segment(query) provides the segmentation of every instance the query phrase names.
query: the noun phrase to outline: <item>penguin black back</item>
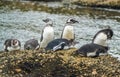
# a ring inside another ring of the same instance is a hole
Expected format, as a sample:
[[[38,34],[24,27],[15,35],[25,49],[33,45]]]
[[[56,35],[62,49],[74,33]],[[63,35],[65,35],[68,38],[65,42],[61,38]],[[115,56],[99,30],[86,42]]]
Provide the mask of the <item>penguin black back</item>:
[[[39,45],[38,40],[34,39],[31,39],[27,41],[26,42],[24,46],[24,49],[27,50],[35,50],[39,49]]]
[[[56,39],[52,41],[48,43],[48,44],[45,49],[47,52],[47,50],[51,50],[55,51],[64,49],[65,47],[65,46],[69,48],[70,44],[71,44],[70,41],[69,41],[66,39]]]
[[[104,54],[105,52],[106,54],[109,48],[107,47],[106,47],[92,43],[84,45],[74,53],[79,54],[83,56],[90,57],[96,57],[100,55],[100,53],[103,53]]]

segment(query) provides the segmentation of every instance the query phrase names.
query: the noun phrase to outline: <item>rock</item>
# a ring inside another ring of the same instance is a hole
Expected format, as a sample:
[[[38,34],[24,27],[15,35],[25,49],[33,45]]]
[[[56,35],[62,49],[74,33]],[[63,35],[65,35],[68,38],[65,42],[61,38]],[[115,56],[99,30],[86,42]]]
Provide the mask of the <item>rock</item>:
[[[28,76],[35,77],[79,77],[79,76],[83,77],[87,76],[92,77],[92,76],[101,77],[110,77],[112,76],[119,77],[120,71],[120,61],[119,61],[115,58],[110,55],[97,57],[95,58],[82,57],[78,55],[75,55],[73,54],[76,49],[72,49],[68,50],[58,51],[54,53],[42,53],[39,51],[12,51],[7,53],[5,52],[0,53],[1,56],[0,57],[2,60],[0,60],[0,66],[3,66],[1,67],[0,68],[1,72],[0,73],[0,77],[7,77],[5,76],[13,77],[17,76],[24,77],[30,77]]]
[[[107,8],[109,8],[120,9],[120,0],[73,0],[72,3],[75,4],[82,6],[96,7]]]

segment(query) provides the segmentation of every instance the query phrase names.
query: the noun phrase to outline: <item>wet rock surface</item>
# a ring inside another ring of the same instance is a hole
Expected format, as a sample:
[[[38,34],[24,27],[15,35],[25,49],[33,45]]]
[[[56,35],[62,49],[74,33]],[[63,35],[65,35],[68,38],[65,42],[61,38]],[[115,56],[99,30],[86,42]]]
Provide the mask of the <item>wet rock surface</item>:
[[[78,55],[74,55],[74,51],[77,49],[71,49],[69,50],[59,51],[52,53],[41,53],[41,51],[20,51],[2,52],[0,54],[0,76],[3,77],[89,77],[87,76],[91,77],[95,76],[96,77],[119,77],[120,75],[120,61],[119,61],[115,58],[111,57],[110,55],[102,56],[94,58],[90,58],[82,57]]]

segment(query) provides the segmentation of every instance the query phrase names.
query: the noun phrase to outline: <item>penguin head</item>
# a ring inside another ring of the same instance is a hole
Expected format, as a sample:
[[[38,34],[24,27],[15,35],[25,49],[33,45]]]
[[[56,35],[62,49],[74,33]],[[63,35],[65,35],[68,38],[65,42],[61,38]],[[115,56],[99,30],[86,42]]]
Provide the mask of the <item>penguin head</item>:
[[[107,39],[111,39],[113,35],[113,31],[110,29],[104,29],[104,33],[107,35]]]
[[[107,40],[111,39],[113,35],[113,31],[109,28],[108,29],[104,29],[99,31],[100,32],[97,32],[92,41],[93,43],[98,44],[103,46],[107,46]]]
[[[11,42],[11,46],[18,46],[19,45],[19,41],[16,39],[12,39]]]
[[[70,18],[66,21],[66,23],[75,24],[73,23],[78,23],[78,21],[72,18]]]
[[[99,31],[97,35],[96,36],[102,35],[102,38],[109,39],[111,39],[113,35],[113,31],[110,29],[104,29],[100,31]]]
[[[53,23],[51,19],[47,18],[48,19],[43,19],[43,21],[47,24],[51,26],[53,25]]]

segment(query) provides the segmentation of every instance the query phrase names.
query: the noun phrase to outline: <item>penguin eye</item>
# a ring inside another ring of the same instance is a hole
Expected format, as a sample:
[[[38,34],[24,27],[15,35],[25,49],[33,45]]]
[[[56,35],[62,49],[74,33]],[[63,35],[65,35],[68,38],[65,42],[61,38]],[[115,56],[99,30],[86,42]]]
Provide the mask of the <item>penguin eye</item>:
[[[73,21],[73,19],[70,19],[70,21]]]

